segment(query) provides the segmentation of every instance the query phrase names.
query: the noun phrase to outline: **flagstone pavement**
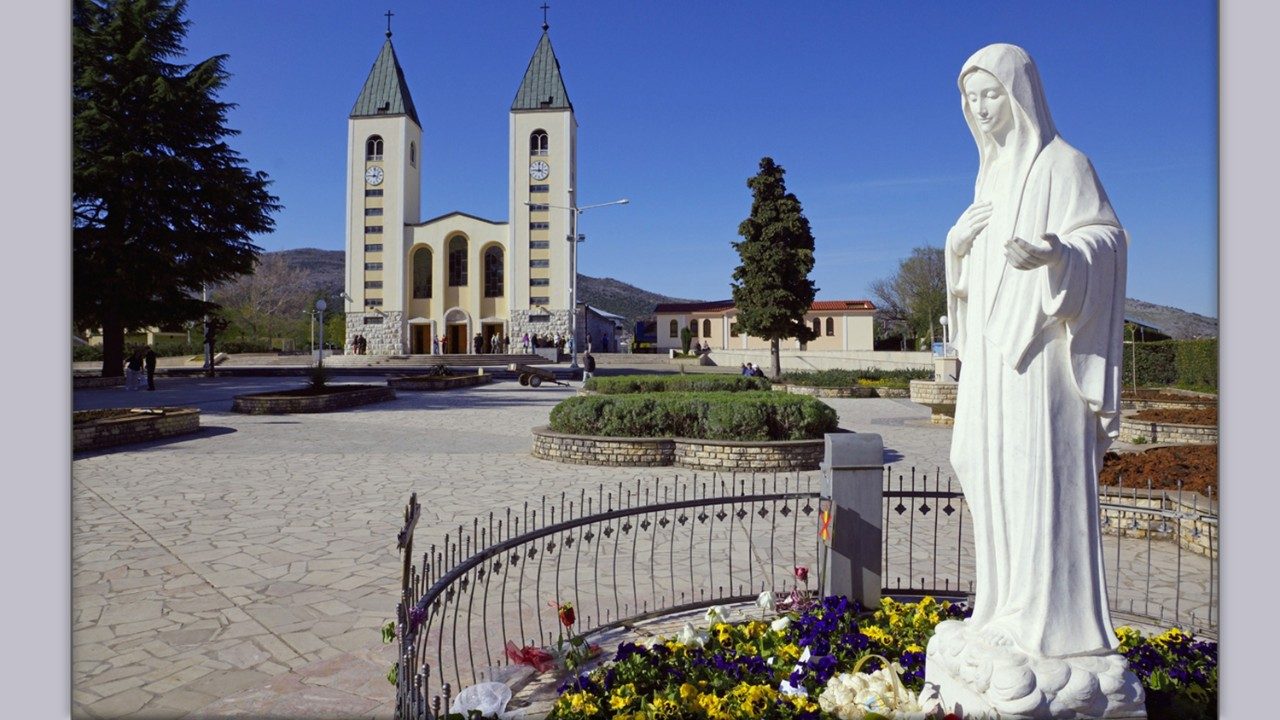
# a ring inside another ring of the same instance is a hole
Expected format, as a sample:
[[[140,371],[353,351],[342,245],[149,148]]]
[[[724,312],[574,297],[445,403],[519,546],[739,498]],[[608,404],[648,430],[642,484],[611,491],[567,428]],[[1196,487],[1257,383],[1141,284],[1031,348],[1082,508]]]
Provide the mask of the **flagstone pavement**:
[[[194,404],[202,412],[200,432],[179,438],[75,455],[72,465],[73,712],[76,717],[392,717],[394,689],[384,677],[395,658],[394,647],[380,643],[379,628],[394,615],[401,566],[394,543],[405,501],[416,491],[424,509],[418,536],[427,539],[494,509],[607,482],[689,475],[691,471],[667,468],[602,468],[551,463],[530,456],[530,427],[545,424],[552,407],[575,390],[557,387],[523,388],[512,381],[447,393],[402,393],[390,402],[329,414],[248,417],[228,411],[233,395],[297,385],[298,378],[165,378],[154,393],[111,388],[75,391],[75,409]],[[900,399],[832,400],[844,428],[883,435],[887,462],[949,473],[950,429],[928,424],[928,409]]]

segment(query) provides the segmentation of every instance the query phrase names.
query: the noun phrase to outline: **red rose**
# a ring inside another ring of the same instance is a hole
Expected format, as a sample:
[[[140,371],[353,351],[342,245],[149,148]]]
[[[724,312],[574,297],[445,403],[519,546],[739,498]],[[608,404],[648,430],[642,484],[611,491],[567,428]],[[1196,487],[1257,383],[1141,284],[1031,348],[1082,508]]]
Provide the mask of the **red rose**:
[[[558,615],[561,623],[567,628],[573,625],[576,619],[575,611],[571,603],[565,603],[558,606]]]
[[[795,566],[794,571],[795,577],[801,582],[807,583],[809,571],[806,566]]]

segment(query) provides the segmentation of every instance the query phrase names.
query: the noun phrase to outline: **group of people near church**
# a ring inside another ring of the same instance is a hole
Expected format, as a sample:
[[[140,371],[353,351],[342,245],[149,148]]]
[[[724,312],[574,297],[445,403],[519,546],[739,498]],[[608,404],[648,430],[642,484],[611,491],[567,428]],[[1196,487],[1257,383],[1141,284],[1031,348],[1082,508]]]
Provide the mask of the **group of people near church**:
[[[749,377],[765,377],[765,374],[759,366],[749,362],[747,363],[743,363],[741,369],[741,375]]]
[[[155,391],[154,379],[157,362],[157,355],[149,345],[142,347],[136,348],[125,362],[125,390],[142,390],[142,381],[145,369],[146,390]]]

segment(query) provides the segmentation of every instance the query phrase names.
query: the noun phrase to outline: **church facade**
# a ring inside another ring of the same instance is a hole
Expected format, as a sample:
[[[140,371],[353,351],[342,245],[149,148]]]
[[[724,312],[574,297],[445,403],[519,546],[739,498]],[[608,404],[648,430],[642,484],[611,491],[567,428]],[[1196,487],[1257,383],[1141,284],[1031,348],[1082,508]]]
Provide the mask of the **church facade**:
[[[355,336],[364,336],[370,354],[474,353],[477,335],[483,352],[489,352],[495,337],[518,344],[524,334],[567,337],[570,329],[570,207],[575,206],[577,123],[545,25],[509,111],[509,220],[492,220],[457,211],[427,219],[420,218],[421,192],[430,192],[430,178],[423,178],[423,130],[389,32],[348,119],[346,265],[346,343],[349,349]]]

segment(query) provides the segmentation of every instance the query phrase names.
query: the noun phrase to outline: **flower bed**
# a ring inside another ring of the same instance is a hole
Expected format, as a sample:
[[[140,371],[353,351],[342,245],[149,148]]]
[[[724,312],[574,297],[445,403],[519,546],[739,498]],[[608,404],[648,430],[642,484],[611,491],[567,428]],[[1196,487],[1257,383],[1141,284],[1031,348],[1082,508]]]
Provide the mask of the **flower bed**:
[[[674,392],[570,397],[559,403],[550,413],[550,430],[575,435],[640,438],[683,438],[709,440],[751,441],[814,440],[838,429],[838,417],[834,409],[818,400],[809,397],[785,395],[762,391],[680,393]]]
[[[455,376],[432,374],[387,379],[387,386],[397,390],[423,390],[427,391],[444,390],[476,386],[492,382],[492,376],[482,373]]]
[[[584,382],[583,389],[603,395],[663,392],[739,392],[771,389],[768,379],[737,375],[699,374],[664,374],[660,375],[632,375],[601,377],[594,377]]]
[[[184,407],[163,407],[134,409],[123,408],[77,411],[73,413],[73,452],[99,449],[124,444],[136,443],[198,431],[200,426],[200,412],[198,408]]]
[[[231,411],[249,414],[277,414],[326,412],[395,399],[395,393],[390,387],[370,385],[327,385],[320,387],[307,387],[290,390],[241,395],[234,396]]]
[[[774,441],[749,442],[679,438],[652,438],[598,437],[557,433],[542,425],[533,429],[533,456],[542,459],[573,464],[612,466],[676,466],[697,469],[728,471],[761,471],[774,470],[797,471],[818,469],[824,455],[824,440]]]
[[[730,625],[725,608],[713,608],[707,612],[705,628],[689,624],[675,637],[641,644],[621,643],[611,662],[570,678],[562,687],[548,720],[692,718],[730,720],[766,718],[797,719],[925,717],[945,718],[924,687],[925,647],[939,621],[967,617],[967,608],[926,598],[917,603],[902,603],[886,598],[875,612],[867,612],[842,597],[829,597],[805,607],[796,607],[771,622],[764,618]],[[1117,628],[1120,650],[1145,686],[1149,718],[1210,718],[1216,716],[1217,672],[1217,643],[1196,640],[1175,628],[1158,636],[1145,636],[1130,627]]]

